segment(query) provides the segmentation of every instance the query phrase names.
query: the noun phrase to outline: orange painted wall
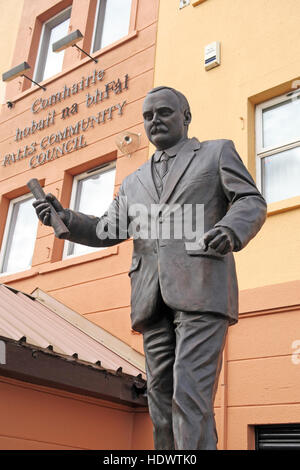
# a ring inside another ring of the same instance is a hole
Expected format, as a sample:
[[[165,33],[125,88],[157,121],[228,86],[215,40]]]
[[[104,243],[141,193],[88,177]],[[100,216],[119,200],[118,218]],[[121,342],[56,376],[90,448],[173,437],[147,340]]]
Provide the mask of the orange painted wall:
[[[0,432],[0,449],[13,450],[86,450],[90,449],[105,450],[126,450],[151,449],[151,423],[147,411],[136,411],[128,407],[80,395],[73,394],[55,389],[34,385],[11,379],[0,377],[0,392],[1,396],[0,411],[1,415]]]
[[[8,2],[5,0],[0,0],[1,17],[0,20],[0,29],[1,37],[6,39],[1,42],[0,47],[1,54],[0,55],[0,72],[1,74],[9,70],[11,63],[15,45],[21,15],[23,6],[23,0],[13,0]],[[2,80],[0,83],[0,101],[1,105],[5,103],[6,85]]]
[[[52,192],[60,198],[65,207],[69,204],[73,176],[108,161],[116,160],[116,170],[115,193],[125,176],[133,171],[148,158],[148,143],[144,134],[141,113],[143,99],[146,93],[153,85],[153,79],[158,1],[133,0],[131,23],[128,36],[112,46],[108,46],[94,55],[99,60],[97,65],[74,48],[66,49],[62,73],[43,81],[47,89],[43,91],[23,78],[15,79],[7,85],[7,97],[15,103],[12,109],[2,106],[0,118],[0,158],[36,141],[40,152],[39,144],[44,137],[96,114],[110,106],[127,101],[120,116],[115,109],[113,118],[82,133],[87,144],[85,147],[34,168],[29,167],[30,157],[0,167],[0,243],[2,238],[9,200],[27,192],[26,184],[29,179],[35,177],[44,182],[45,192]],[[119,246],[67,260],[62,260],[63,242],[54,237],[52,230],[39,224],[31,270],[0,277],[0,281],[29,293],[39,287],[67,305],[142,352],[141,336],[131,332],[129,315],[130,311],[130,286],[127,274],[130,264],[132,246],[130,240]],[[27,60],[33,71],[42,22],[72,3],[72,11],[69,31],[79,29],[85,37],[84,43],[88,52],[90,48],[96,4],[96,0],[75,0],[71,1],[43,0],[36,2],[25,0],[12,66]],[[31,107],[36,100],[45,99],[62,90],[64,86],[70,87],[75,83],[101,69],[105,70],[103,80],[46,109],[33,114]],[[86,94],[95,95],[96,89],[103,90],[106,83],[119,78],[124,82],[126,73],[129,77],[128,89],[116,95],[112,93],[108,100],[86,107]],[[130,157],[122,155],[117,149],[115,142],[116,135],[125,130],[141,134],[141,147]],[[44,119],[55,109],[55,124],[15,142],[16,128],[23,129],[31,124],[33,120]],[[62,120],[61,110],[74,103],[78,104],[78,114]]]
[[[238,324],[230,328],[224,354],[224,363],[215,404],[220,446],[221,449],[254,449],[254,425],[299,423],[300,419],[299,393],[300,361],[300,312],[299,299],[300,281],[254,289],[241,293],[240,319]]]

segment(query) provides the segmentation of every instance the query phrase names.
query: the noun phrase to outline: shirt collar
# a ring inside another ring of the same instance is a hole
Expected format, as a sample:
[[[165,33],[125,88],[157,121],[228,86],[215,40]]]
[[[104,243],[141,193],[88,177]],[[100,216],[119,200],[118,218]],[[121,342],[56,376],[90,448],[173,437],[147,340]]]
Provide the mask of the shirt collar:
[[[176,156],[181,148],[185,143],[187,139],[183,139],[185,140],[182,140],[178,143],[171,147],[167,149],[161,150],[156,150],[155,154],[154,155],[154,161],[157,162],[159,161],[163,153],[166,153],[169,157],[173,157]]]

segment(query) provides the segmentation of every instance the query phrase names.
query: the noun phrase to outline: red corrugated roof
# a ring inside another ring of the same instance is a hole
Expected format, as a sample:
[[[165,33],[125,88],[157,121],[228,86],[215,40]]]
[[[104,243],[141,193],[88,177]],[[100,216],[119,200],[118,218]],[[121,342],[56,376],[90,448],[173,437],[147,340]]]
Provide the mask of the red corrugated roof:
[[[78,355],[78,359],[92,363],[100,361],[103,368],[115,371],[121,367],[124,373],[136,376],[140,373],[144,374],[144,368],[140,365],[141,361],[131,360],[128,352],[131,348],[115,338],[113,350],[95,338],[100,337],[103,332],[101,328],[85,319],[78,327],[61,315],[46,306],[33,297],[4,285],[0,285],[0,336],[6,337],[19,341],[22,337],[26,337],[26,343],[46,349],[50,344],[55,352],[69,356]],[[120,353],[115,349],[118,344],[120,345]],[[79,315],[71,311],[69,318],[73,315]],[[132,350],[134,358],[138,353]],[[85,331],[93,331],[92,335]],[[93,328],[86,328],[90,324]]]

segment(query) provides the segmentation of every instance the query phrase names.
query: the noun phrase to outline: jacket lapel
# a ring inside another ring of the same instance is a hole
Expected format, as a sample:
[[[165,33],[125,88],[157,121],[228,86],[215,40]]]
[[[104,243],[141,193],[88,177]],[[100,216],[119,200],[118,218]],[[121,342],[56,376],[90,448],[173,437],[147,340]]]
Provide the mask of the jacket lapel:
[[[166,203],[173,192],[178,182],[189,165],[194,157],[196,150],[200,148],[201,144],[196,138],[192,138],[187,141],[185,145],[181,148],[178,154],[176,155],[174,163],[173,163],[164,183],[164,186],[159,203]]]
[[[139,168],[137,172],[137,176],[140,181],[147,191],[152,199],[153,199],[155,203],[159,203],[159,198],[155,185],[152,174],[152,167],[151,169],[152,163],[152,158],[149,160],[143,165]]]
[[[178,154],[176,155],[175,160],[166,178],[160,200],[159,198],[152,175],[152,158],[139,168],[137,172],[137,176],[140,181],[147,191],[148,193],[155,203],[166,203],[175,188],[176,185],[191,162],[195,154],[195,150],[200,148],[201,144],[195,137],[187,141],[180,150]]]

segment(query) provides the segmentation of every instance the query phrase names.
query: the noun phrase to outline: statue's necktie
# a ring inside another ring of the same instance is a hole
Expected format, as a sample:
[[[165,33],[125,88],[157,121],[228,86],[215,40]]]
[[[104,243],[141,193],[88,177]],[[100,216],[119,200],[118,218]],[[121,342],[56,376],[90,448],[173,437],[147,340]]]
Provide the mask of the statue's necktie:
[[[167,174],[168,170],[168,164],[169,156],[165,153],[163,153],[160,160],[159,171],[161,179],[162,181],[164,177]]]

